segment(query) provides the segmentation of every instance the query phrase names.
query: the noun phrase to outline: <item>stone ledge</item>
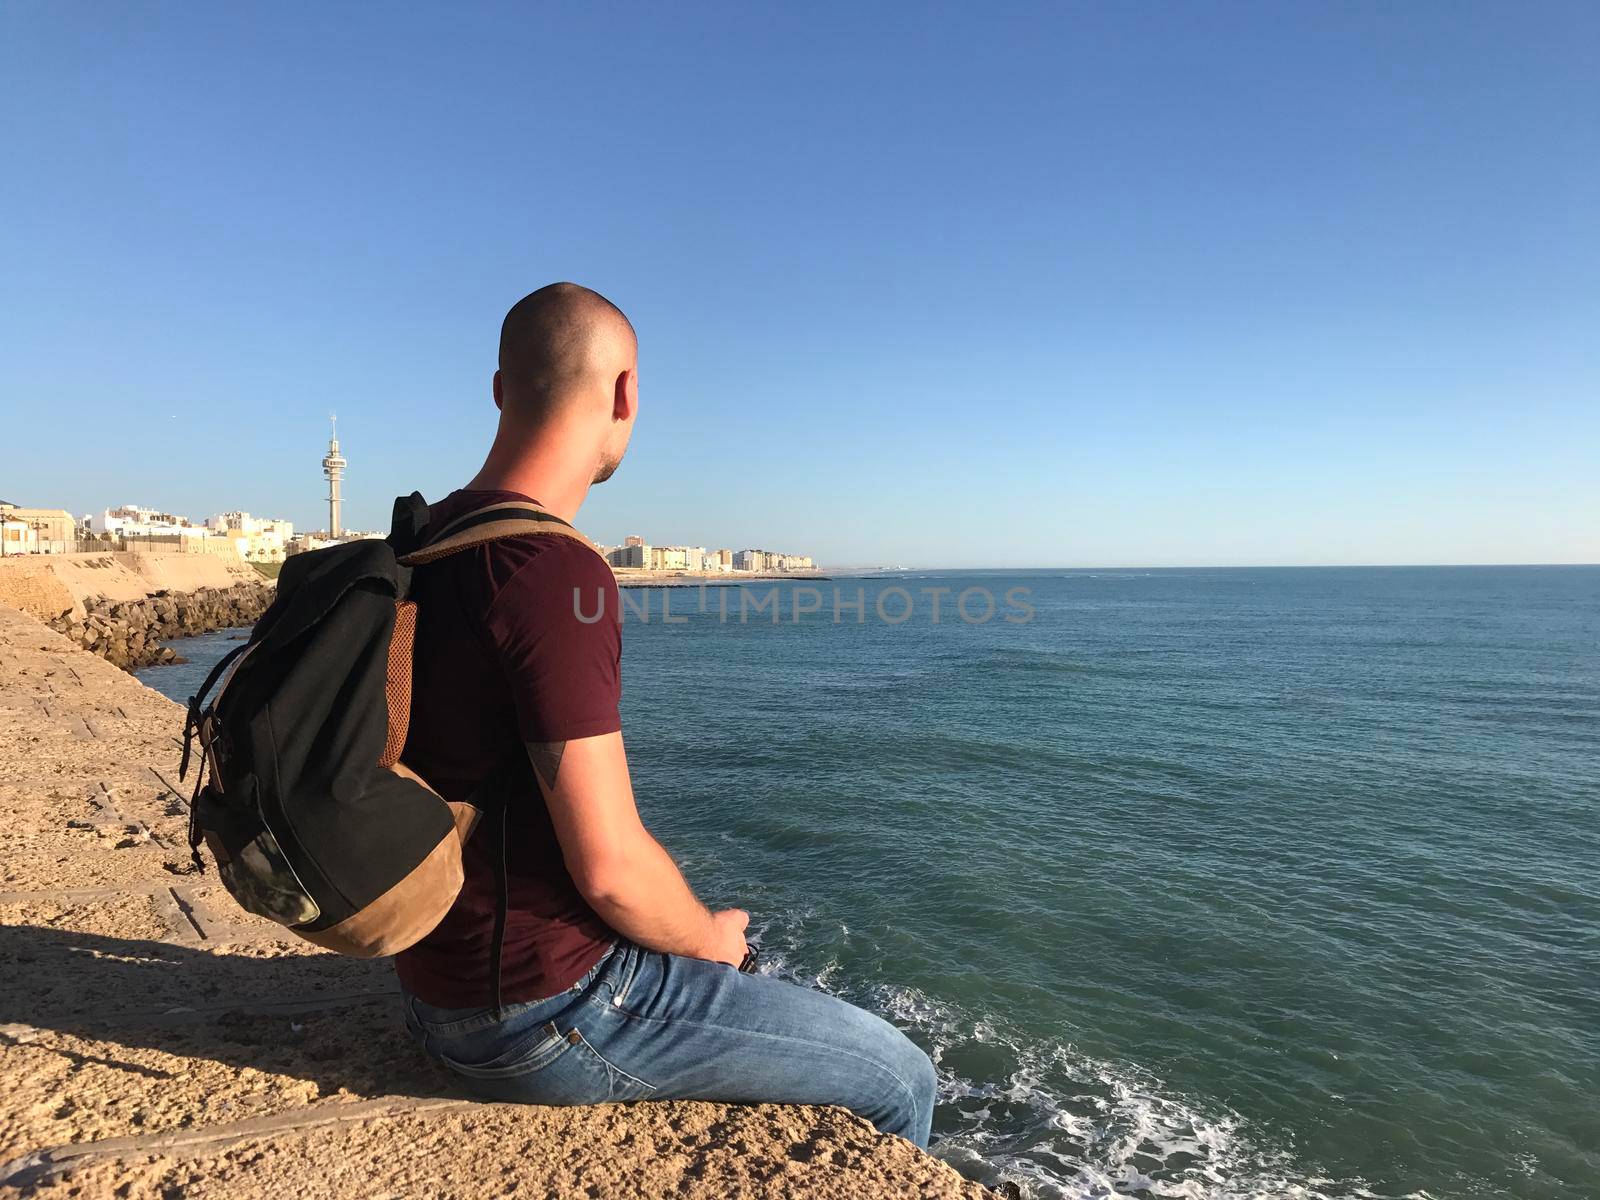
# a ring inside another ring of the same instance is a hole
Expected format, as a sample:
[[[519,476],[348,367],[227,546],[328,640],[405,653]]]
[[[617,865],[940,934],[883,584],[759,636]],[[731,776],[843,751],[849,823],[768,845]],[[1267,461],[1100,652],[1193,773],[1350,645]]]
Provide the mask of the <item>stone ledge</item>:
[[[0,798],[12,816],[8,840],[0,841],[0,1089],[0,1197],[349,1197],[480,1197],[490,1193],[554,1197],[812,1198],[949,1197],[977,1200],[991,1194],[901,1139],[884,1137],[844,1110],[670,1102],[571,1109],[476,1104],[451,1093],[452,1082],[415,1051],[399,1022],[388,966],[326,954],[234,909],[211,875],[191,875],[171,776],[181,709],[18,611],[0,605],[0,722],[17,752],[0,761]]]
[[[488,1195],[603,1198],[681,1197],[685,1200],[872,1200],[879,1197],[973,1200],[987,1194],[932,1157],[876,1133],[866,1122],[842,1110],[770,1106],[735,1107],[686,1102],[562,1109],[439,1101],[409,1106],[329,1105],[291,1117],[151,1139],[129,1138],[95,1147],[54,1147],[10,1163],[14,1185],[0,1184],[0,1196],[93,1197],[119,1195],[210,1200],[318,1196],[476,1200]]]

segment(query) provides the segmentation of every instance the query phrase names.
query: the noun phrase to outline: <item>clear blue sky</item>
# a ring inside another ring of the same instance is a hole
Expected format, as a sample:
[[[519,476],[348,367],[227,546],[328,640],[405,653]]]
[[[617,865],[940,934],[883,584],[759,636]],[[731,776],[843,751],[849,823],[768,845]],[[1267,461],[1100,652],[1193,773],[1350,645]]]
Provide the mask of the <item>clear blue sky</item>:
[[[580,522],[593,536],[811,552],[829,564],[1044,565],[1600,561],[1600,6],[1591,3],[864,5],[117,5],[15,2],[0,8],[0,276],[0,498],[85,511],[132,501],[200,516],[234,506],[320,526],[325,413],[337,408],[349,467],[347,524],[380,526],[397,491],[439,496],[474,473],[493,427],[489,385],[500,318],[526,290],[566,277],[600,289],[628,310],[642,334],[642,417],[625,467],[591,497]]]

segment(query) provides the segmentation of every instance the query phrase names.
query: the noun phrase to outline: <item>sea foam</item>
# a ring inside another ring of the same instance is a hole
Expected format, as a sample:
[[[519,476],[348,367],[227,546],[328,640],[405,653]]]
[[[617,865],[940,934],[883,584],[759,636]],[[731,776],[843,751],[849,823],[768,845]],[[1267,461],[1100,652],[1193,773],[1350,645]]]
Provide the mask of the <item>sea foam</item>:
[[[1291,1151],[1252,1134],[1238,1113],[1198,1103],[1165,1087],[1160,1079],[1137,1065],[1099,1061],[1063,1042],[1032,1042],[993,1015],[973,1014],[913,987],[849,980],[837,959],[800,965],[809,956],[797,948],[764,949],[762,972],[842,997],[884,1015],[927,1050],[939,1073],[939,1101],[932,1152],[968,1177],[1023,1200],[1090,1200],[1118,1196],[1172,1200],[1431,1200],[1427,1193],[1382,1198],[1359,1180],[1333,1180],[1299,1168]],[[976,1057],[1009,1065],[998,1077],[974,1078],[953,1062]],[[800,928],[807,923],[798,912],[780,922],[752,927],[752,937],[762,941],[770,927]]]

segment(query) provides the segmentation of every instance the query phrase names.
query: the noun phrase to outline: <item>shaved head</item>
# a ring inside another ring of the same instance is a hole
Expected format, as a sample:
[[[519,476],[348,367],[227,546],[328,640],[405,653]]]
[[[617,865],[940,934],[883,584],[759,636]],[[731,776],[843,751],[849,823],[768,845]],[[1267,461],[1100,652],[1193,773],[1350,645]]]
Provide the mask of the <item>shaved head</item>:
[[[608,394],[617,373],[634,368],[638,342],[632,325],[618,307],[595,291],[567,281],[537,289],[514,305],[503,320],[499,349],[499,364],[506,407],[526,419],[537,421],[550,417],[563,402],[603,387]]]
[[[574,514],[589,485],[609,479],[624,456],[634,427],[638,401],[638,344],[633,326],[619,308],[595,291],[563,281],[530,293],[512,307],[503,321],[492,394],[501,414],[496,439],[476,483],[538,494],[543,502],[565,495]],[[581,481],[583,491],[575,491],[574,478]]]

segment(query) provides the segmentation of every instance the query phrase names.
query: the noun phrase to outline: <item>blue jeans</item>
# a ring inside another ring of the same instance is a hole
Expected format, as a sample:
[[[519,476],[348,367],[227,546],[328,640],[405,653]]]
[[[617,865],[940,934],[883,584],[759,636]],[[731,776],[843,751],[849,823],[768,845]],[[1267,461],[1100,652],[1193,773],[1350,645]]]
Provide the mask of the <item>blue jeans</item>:
[[[454,1073],[471,1093],[486,1100],[569,1105],[660,1099],[843,1105],[878,1128],[927,1146],[935,1096],[935,1072],[927,1056],[888,1022],[836,998],[767,976],[742,974],[727,965],[652,952],[620,941],[572,988],[549,998],[506,1006],[499,1021],[487,1007],[462,1010],[434,1008],[403,992],[408,1029],[428,1054]]]

